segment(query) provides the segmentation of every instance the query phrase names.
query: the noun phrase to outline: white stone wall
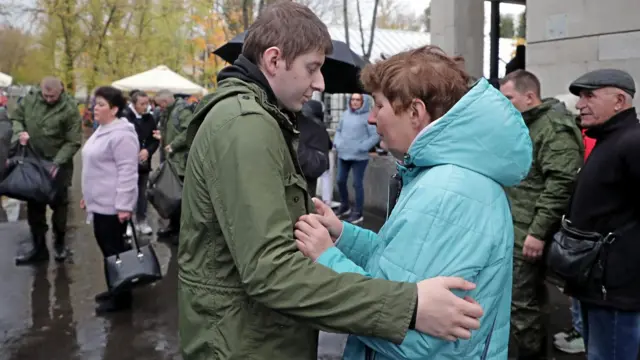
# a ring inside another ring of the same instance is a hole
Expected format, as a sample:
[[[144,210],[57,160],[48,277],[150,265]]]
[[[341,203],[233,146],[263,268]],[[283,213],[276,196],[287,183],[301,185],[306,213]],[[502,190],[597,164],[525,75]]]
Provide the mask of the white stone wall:
[[[634,78],[640,88],[640,0],[529,0],[527,4],[527,69],[536,74],[541,80],[543,96],[553,96],[568,92],[568,85],[579,76],[589,71],[601,68],[616,68],[628,71]],[[640,105],[640,95],[635,98],[636,106]]]

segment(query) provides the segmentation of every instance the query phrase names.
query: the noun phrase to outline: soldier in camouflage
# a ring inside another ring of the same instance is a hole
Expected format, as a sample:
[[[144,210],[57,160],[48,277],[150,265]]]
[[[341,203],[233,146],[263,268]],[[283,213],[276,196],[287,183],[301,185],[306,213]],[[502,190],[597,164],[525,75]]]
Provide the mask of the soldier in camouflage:
[[[176,99],[170,91],[161,91],[156,94],[155,101],[162,110],[160,118],[161,138],[166,161],[170,162],[177,174],[182,180],[184,176],[189,148],[186,139],[187,129],[193,116],[193,109],[184,99]],[[176,235],[179,231],[180,217],[180,211],[179,211],[171,217],[169,225],[165,228],[158,231],[157,235],[160,237],[168,237]]]
[[[542,257],[545,246],[545,241],[553,235],[567,206],[576,176],[583,162],[584,147],[580,131],[573,117],[556,98],[541,100],[539,80],[532,73],[522,70],[518,70],[507,75],[501,82],[500,90],[522,114],[531,136],[534,151],[532,166],[528,176],[517,186],[506,189],[511,205],[514,224],[515,239],[511,327],[518,353],[518,359],[547,359],[547,323],[545,307],[547,303],[547,294],[544,282],[545,274],[545,266]]]
[[[50,161],[55,165],[51,172],[58,187],[55,202],[49,205],[53,211],[51,220],[54,238],[55,260],[64,261],[68,254],[65,244],[65,237],[67,224],[68,202],[68,189],[71,185],[73,173],[73,157],[80,148],[82,139],[82,119],[74,98],[66,93],[60,79],[49,77],[42,80],[40,88],[32,91],[23,98],[16,110],[10,115],[13,122],[13,143],[28,144],[31,148],[40,158]],[[27,217],[33,240],[33,248],[26,252],[18,255],[16,259],[16,264],[21,265],[47,260],[49,256],[45,240],[48,229],[46,218],[46,204],[34,203],[27,203]]]

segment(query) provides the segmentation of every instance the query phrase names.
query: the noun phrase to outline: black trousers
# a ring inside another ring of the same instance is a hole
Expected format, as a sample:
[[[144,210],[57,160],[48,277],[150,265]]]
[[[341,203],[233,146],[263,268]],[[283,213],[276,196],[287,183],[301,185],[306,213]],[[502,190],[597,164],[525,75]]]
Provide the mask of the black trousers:
[[[97,214],[93,213],[93,221],[94,235],[103,255],[105,258],[125,251],[129,249],[124,236],[126,232],[127,223],[121,223],[119,220],[117,215],[111,215]],[[119,303],[131,302],[131,291],[116,294],[114,300]]]
[[[126,232],[127,223],[121,223],[116,215],[93,214],[93,220],[94,236],[105,258],[125,251],[128,249],[124,236]]]
[[[66,230],[67,222],[69,200],[68,195],[68,187],[63,186],[59,188],[53,203],[49,205],[53,211],[51,221],[53,228],[53,233],[56,241],[61,243],[64,242],[64,238]],[[46,215],[47,204],[29,202],[27,205],[27,220],[33,236],[45,236],[48,230]]]

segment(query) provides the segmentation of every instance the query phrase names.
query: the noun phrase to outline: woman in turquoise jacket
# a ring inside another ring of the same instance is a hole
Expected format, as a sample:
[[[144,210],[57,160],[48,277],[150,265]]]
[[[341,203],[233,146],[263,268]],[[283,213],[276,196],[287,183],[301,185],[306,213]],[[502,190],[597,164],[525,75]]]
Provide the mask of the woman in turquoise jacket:
[[[462,277],[476,284],[476,289],[467,293],[456,293],[461,297],[469,296],[481,304],[485,312],[479,330],[473,332],[470,340],[447,341],[413,331],[409,332],[402,344],[395,344],[381,339],[353,335],[349,337],[343,359],[353,360],[420,359],[480,359],[487,345],[486,359],[507,360],[512,280],[513,230],[509,204],[502,187],[518,184],[528,173],[532,159],[532,147],[527,129],[520,114],[503,95],[482,78],[468,90],[465,85],[458,101],[440,114],[430,117],[436,121],[423,121],[431,104],[416,96],[407,110],[401,112],[385,109],[390,101],[381,90],[393,85],[384,84],[384,69],[364,70],[363,79],[376,98],[376,110],[369,122],[376,123],[384,145],[393,154],[405,154],[398,167],[403,186],[398,202],[379,233],[338,221],[329,208],[314,199],[320,215],[306,215],[296,225],[297,245],[303,253],[337,272],[353,272],[396,281],[414,282],[440,276]],[[467,75],[444,72],[430,76],[442,75],[452,82],[459,78],[462,85]],[[367,81],[366,72],[382,72],[382,82],[378,84]],[[397,130],[404,122],[411,123],[415,136],[407,137],[407,129]],[[447,63],[440,55],[428,53],[430,57],[414,63],[426,63],[432,58]],[[334,247],[325,229],[320,222],[337,241]],[[456,93],[449,87],[443,87],[442,92]]]

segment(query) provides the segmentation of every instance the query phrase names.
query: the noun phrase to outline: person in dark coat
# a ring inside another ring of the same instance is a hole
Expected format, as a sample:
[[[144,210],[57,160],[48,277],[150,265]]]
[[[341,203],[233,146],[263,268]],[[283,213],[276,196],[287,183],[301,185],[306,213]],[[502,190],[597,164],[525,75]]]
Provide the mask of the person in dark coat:
[[[303,107],[301,115],[298,118],[298,127],[300,134],[298,150],[298,157],[302,172],[307,182],[307,187],[310,195],[314,196],[316,192],[317,180],[329,167],[329,152],[332,146],[330,138],[323,121],[323,106],[321,102],[314,100],[309,100]]]
[[[0,105],[0,178],[2,178],[5,167],[9,154],[11,146],[12,130],[12,125],[9,119],[6,108]]]
[[[640,125],[633,101],[636,90],[635,82],[627,72],[613,69],[601,69],[584,74],[570,85],[569,91],[580,98],[575,106],[580,112],[580,124],[586,131],[586,135],[596,140],[596,144],[579,174],[567,216],[571,226],[582,232],[598,233],[604,236],[614,234],[600,252],[597,264],[589,261],[577,265],[582,267],[590,265],[594,270],[585,283],[567,281],[564,292],[580,301],[583,315],[583,335],[588,359],[637,359],[640,346],[640,245],[640,187]]]
[[[136,230],[144,235],[148,235],[153,232],[147,221],[147,204],[146,191],[150,170],[151,172],[151,159],[153,155],[157,150],[159,146],[159,141],[153,135],[157,129],[156,122],[152,114],[148,112],[149,104],[149,97],[145,92],[137,91],[131,95],[131,103],[123,111],[123,115],[128,121],[134,125],[139,140],[140,150],[139,156],[138,197],[136,208]],[[133,229],[127,228],[127,236],[131,236]]]

